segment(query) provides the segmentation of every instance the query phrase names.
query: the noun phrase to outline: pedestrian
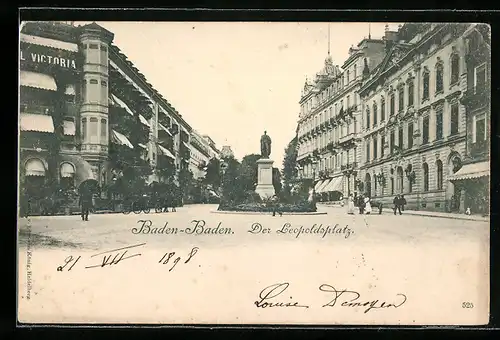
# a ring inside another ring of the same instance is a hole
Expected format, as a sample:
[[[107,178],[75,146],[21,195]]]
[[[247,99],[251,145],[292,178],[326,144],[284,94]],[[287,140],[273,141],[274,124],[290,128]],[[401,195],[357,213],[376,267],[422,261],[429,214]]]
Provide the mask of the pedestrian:
[[[401,195],[401,201],[400,206],[401,204],[401,210],[404,211],[404,208],[407,203],[406,198],[405,200],[404,195]]]
[[[372,210],[370,202],[370,198],[368,195],[364,200],[365,206],[364,211],[365,209],[365,214],[370,214]]]
[[[395,216],[398,210],[400,215],[401,215],[401,200],[399,195],[396,195],[394,199],[393,198],[394,209],[393,207],[394,213]]]
[[[171,212],[176,212],[177,201],[177,197],[172,197],[171,204]]]
[[[348,209],[347,213],[352,215],[353,213],[354,215],[354,198],[352,194],[350,194],[348,200]]]
[[[88,219],[89,213],[92,208],[93,199],[93,195],[90,191],[86,190],[83,190],[80,194],[79,201],[79,205],[81,209],[81,215],[82,221],[88,221]]]
[[[365,196],[361,195],[360,194],[358,202],[359,212],[361,214],[363,214],[365,209],[365,204],[364,197]]]

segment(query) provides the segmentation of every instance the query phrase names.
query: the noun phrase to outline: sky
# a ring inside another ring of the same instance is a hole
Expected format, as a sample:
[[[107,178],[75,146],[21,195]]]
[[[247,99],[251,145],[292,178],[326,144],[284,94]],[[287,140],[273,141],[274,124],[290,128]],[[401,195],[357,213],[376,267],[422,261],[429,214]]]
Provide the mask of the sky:
[[[114,34],[114,42],[147,79],[176,109],[191,126],[202,134],[208,134],[221,150],[223,145],[230,145],[237,159],[241,159],[245,154],[260,153],[260,137],[265,130],[272,139],[272,150],[270,158],[274,160],[274,166],[281,168],[285,147],[294,136],[300,109],[299,102],[306,75],[311,79],[323,68],[328,49],[328,27],[330,27],[330,49],[334,64],[342,65],[347,58],[349,49],[371,33],[372,38],[379,38],[383,36],[386,23],[328,23],[200,22],[96,22]],[[396,29],[398,24],[389,24],[390,29]]]

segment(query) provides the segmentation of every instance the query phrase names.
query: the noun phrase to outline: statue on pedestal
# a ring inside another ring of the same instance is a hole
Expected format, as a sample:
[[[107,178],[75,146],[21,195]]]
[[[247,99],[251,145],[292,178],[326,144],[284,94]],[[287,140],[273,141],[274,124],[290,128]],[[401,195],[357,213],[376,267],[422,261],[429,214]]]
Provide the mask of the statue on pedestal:
[[[271,151],[271,138],[267,135],[267,131],[264,131],[264,133],[261,137],[260,141],[261,147],[261,158],[269,158]]]

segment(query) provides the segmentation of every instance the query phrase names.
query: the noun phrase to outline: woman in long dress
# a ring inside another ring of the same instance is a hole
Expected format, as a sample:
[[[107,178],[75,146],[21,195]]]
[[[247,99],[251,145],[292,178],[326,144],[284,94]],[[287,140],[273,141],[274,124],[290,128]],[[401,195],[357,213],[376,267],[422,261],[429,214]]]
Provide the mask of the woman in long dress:
[[[354,203],[354,199],[352,194],[350,194],[348,200],[348,212],[346,213],[350,214],[354,214],[354,207],[355,209]]]
[[[367,197],[365,199],[365,214],[370,214],[372,210],[371,206],[370,199],[371,198]]]

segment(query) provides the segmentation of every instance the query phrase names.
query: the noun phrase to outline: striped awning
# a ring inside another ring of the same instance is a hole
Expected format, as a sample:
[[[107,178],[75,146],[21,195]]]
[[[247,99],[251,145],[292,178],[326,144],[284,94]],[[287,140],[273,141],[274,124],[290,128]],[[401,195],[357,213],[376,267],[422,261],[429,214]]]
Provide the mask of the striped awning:
[[[174,160],[175,160],[175,157],[169,150],[162,146],[158,144],[158,148],[159,148],[161,154],[166,156]]]
[[[75,95],[75,86],[71,84],[67,86],[65,92],[66,95]]]
[[[316,183],[316,184],[314,188],[315,191],[317,192],[317,191],[321,185],[322,185],[324,181],[320,180]]]
[[[141,148],[146,149],[147,149],[147,146],[144,144],[140,143],[138,144]]]
[[[190,149],[190,148],[189,144],[185,143],[187,142],[182,142],[186,148]]]
[[[57,91],[57,86],[55,80],[52,76],[46,74],[28,71],[23,71],[23,69],[20,73],[20,85],[25,87],[29,87],[43,89],[53,91]]]
[[[133,149],[133,146],[126,136],[114,130],[112,130],[112,142],[113,142],[119,145],[123,145],[127,146],[132,149]]]
[[[148,127],[150,127],[150,124],[149,123],[144,116],[140,115],[139,116],[141,123]]]
[[[74,136],[76,134],[76,130],[75,123],[72,121],[64,121],[63,123],[64,135]]]
[[[70,43],[57,40],[40,37],[21,33],[20,36],[20,41],[23,42],[41,46],[59,49],[74,52],[78,52],[78,45],[74,43]]]
[[[25,176],[45,176],[46,169],[43,163],[40,159],[33,158],[28,160],[25,165]]]
[[[37,114],[21,113],[20,116],[20,127],[21,131],[33,131],[40,132],[53,133],[54,131],[52,116],[48,115]]]
[[[163,130],[165,132],[172,137],[173,137],[169,130],[165,126],[160,123],[158,124],[160,128],[159,132],[160,131]]]
[[[333,178],[323,190],[325,192],[341,191],[342,183],[342,176],[334,178]]]
[[[488,161],[484,162],[481,162],[462,165],[464,166],[454,174],[449,176],[448,180],[453,181],[465,180],[472,179],[489,176],[490,174],[490,165]]]
[[[123,101],[115,95],[113,94],[111,94],[111,98],[114,103],[119,106],[126,110],[130,115],[134,116],[134,114],[132,110],[126,105],[124,101]]]
[[[316,191],[317,193],[321,193],[326,192],[325,189],[331,181],[330,179],[326,179],[328,180],[324,180],[322,184],[320,185]]]
[[[74,176],[75,186],[79,188],[80,184],[88,180],[97,180],[91,165],[85,160],[81,156],[75,155],[61,155],[61,162],[67,162],[74,166],[75,173]]]

